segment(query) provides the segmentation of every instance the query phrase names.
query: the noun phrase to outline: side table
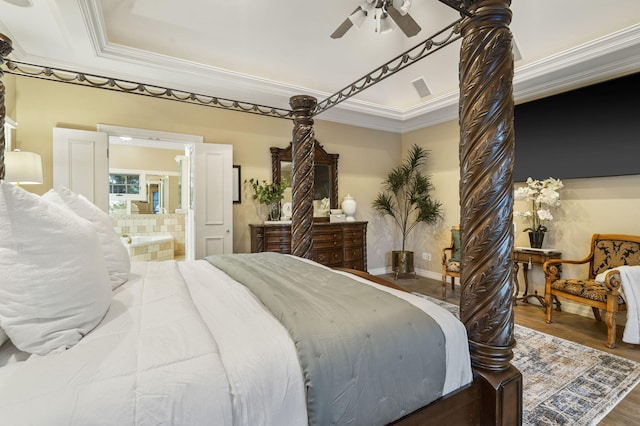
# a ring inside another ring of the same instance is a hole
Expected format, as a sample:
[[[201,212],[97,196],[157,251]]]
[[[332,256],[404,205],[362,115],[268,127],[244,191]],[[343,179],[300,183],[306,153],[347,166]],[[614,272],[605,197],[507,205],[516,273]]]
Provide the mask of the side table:
[[[516,305],[519,299],[528,304],[528,299],[532,297],[537,299],[544,308],[547,305],[543,295],[539,295],[536,291],[529,293],[528,272],[533,264],[541,266],[549,259],[561,259],[562,253],[556,250],[536,249],[532,248],[516,247],[513,252],[514,270],[516,287],[514,301]],[[519,264],[522,264],[523,274],[525,287],[522,297],[517,297],[519,290],[519,281],[518,276]],[[560,303],[558,299],[554,297],[554,302],[557,310],[560,310]]]

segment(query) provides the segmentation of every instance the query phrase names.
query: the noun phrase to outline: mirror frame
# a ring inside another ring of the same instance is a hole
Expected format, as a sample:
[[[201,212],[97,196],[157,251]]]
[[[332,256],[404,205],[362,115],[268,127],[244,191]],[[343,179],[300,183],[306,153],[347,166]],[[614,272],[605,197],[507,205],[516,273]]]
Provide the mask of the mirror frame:
[[[339,208],[338,203],[338,162],[339,154],[331,154],[326,152],[321,144],[314,138],[314,164],[321,165],[328,165],[331,184],[330,199],[330,208],[335,209]],[[272,179],[274,183],[280,183],[281,179],[281,162],[284,161],[292,162],[292,141],[288,147],[283,149],[275,147],[270,148],[272,159]]]

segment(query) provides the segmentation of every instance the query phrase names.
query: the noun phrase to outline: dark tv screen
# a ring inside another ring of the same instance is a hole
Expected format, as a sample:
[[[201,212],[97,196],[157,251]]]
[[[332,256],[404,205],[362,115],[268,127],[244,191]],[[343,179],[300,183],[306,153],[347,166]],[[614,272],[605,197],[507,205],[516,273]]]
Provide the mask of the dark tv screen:
[[[514,114],[515,148],[514,181],[523,182],[529,177],[540,179],[551,177],[563,179],[629,175],[640,174],[640,73],[623,77],[545,98],[517,105]]]

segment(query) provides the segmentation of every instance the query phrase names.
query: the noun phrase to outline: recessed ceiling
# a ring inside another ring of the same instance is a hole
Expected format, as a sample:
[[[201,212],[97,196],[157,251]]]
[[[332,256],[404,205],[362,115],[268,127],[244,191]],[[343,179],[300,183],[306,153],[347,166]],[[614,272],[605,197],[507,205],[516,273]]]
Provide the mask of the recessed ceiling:
[[[29,0],[0,0],[0,31],[12,39],[14,47],[10,59],[113,77],[286,109],[292,95],[307,94],[323,100],[399,54],[420,43],[460,17],[459,13],[436,0],[414,0],[409,12],[423,30],[409,39],[397,28],[385,34],[376,33],[372,22],[365,22],[361,29],[353,27],[341,38],[333,39],[329,36],[359,4],[361,0],[272,0],[266,1],[244,0],[225,1],[195,0],[42,0],[25,7],[16,6]],[[640,2],[636,0],[519,0],[512,3],[513,18],[511,29],[521,59],[517,60],[514,85],[516,101],[521,102],[640,70]],[[459,41],[427,57],[322,114],[318,118],[385,130],[403,132],[455,118],[457,113],[458,57]],[[431,94],[422,97],[412,82],[422,79]]]

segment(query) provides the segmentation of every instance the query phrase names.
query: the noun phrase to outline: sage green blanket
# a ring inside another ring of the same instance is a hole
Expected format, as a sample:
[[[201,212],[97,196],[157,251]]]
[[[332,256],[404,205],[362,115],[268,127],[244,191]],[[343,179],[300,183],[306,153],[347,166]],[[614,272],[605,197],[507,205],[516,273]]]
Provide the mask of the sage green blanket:
[[[446,368],[445,353],[445,338],[438,324],[429,316],[408,302],[375,288],[317,265],[302,261],[292,256],[266,252],[262,253],[209,256],[205,259],[251,290],[256,296],[288,330],[296,346],[306,384],[309,425],[382,425],[397,419],[442,396]]]

